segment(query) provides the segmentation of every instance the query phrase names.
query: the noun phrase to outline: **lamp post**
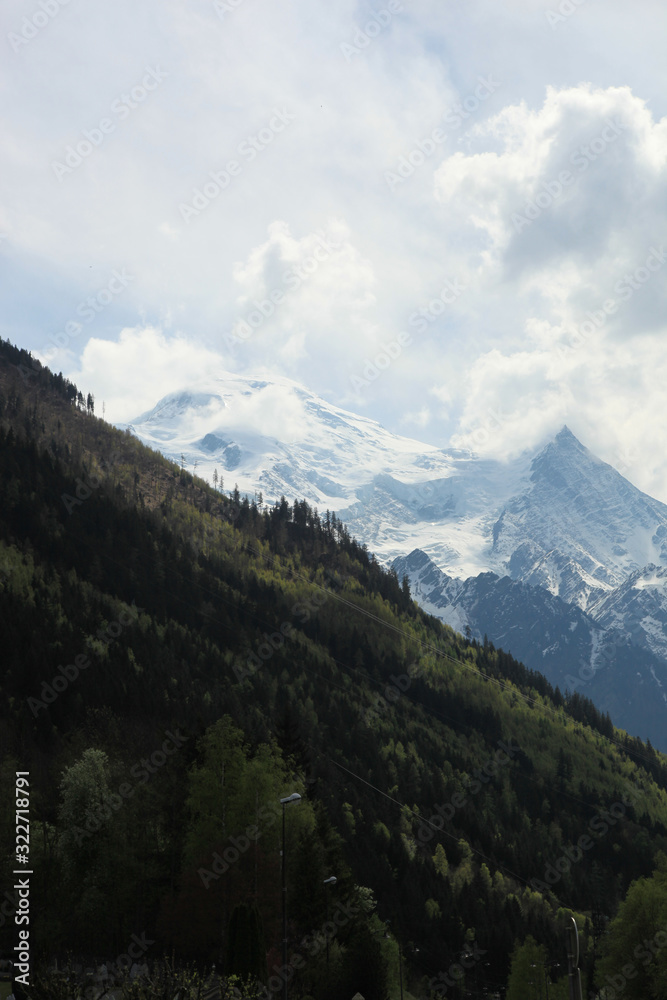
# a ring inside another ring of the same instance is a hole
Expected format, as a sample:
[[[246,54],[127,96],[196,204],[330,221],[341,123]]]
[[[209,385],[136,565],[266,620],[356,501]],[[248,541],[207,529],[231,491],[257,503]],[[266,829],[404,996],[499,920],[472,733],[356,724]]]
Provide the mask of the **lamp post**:
[[[337,881],[336,876],[332,876],[322,882],[326,886],[325,893],[325,903],[326,919],[325,930],[326,952],[327,974],[329,971],[329,935],[328,931],[329,915],[329,885],[335,885]]]
[[[570,917],[570,924],[566,927],[567,947],[568,969],[568,976],[570,996],[570,1000],[582,1000],[581,976],[579,968],[579,948],[578,929],[574,917]]]
[[[285,817],[285,808],[287,804],[293,803],[298,803],[301,799],[301,795],[295,792],[290,795],[279,800],[282,807],[282,906],[283,940],[282,944],[283,966],[283,975],[286,976],[287,960],[287,909],[286,902],[287,898],[286,875],[286,862]],[[287,1000],[287,979],[283,978],[283,1000]]]

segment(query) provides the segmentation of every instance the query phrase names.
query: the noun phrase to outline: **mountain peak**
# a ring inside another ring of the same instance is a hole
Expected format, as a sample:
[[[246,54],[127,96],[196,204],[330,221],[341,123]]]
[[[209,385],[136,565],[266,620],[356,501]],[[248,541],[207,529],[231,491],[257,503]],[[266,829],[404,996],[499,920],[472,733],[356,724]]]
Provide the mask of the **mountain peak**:
[[[571,431],[568,426],[564,424],[562,428],[553,440],[560,446],[570,447],[575,446],[582,451],[586,451],[586,449]]]
[[[559,433],[540,450],[532,460],[531,467],[533,480],[537,476],[550,476],[556,473],[559,477],[565,474],[567,469],[576,470],[577,476],[582,468],[596,467],[604,464],[580,442],[567,425],[563,425]]]

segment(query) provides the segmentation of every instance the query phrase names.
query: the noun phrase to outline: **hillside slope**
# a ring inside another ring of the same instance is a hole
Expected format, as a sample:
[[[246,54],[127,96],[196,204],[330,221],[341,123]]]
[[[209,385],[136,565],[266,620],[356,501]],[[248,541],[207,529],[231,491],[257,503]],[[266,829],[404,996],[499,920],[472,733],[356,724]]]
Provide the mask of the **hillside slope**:
[[[584,694],[626,730],[652,742],[658,749],[667,750],[667,661],[646,647],[639,623],[629,637],[624,626],[632,617],[646,628],[652,621],[656,646],[664,648],[663,625],[667,620],[661,598],[667,571],[653,567],[637,572],[586,613],[576,604],[569,604],[544,588],[487,572],[461,581],[441,572],[424,552],[417,550],[391,564],[399,577],[408,576],[413,596],[426,611],[481,641],[484,635],[531,667],[539,669],[554,687]]]
[[[226,715],[246,734],[243,749],[227,726],[223,750],[267,778],[255,787],[272,802],[296,785],[307,803],[290,863],[290,940],[296,944],[318,924],[324,905],[321,881],[337,867],[343,887],[366,886],[376,895],[378,916],[391,920],[415,990],[450,966],[473,939],[486,954],[476,979],[495,989],[505,981],[513,943],[531,933],[560,958],[559,906],[580,913],[586,974],[592,976],[593,944],[632,878],[651,872],[656,852],[667,848],[667,764],[652,748],[614,728],[610,720],[577,694],[567,700],[546,681],[489,644],[468,643],[415,605],[406,589],[356,542],[339,519],[286,499],[266,508],[217,491],[77,406],[78,393],[61,378],[33,368],[27,356],[3,343],[0,349],[0,619],[4,641],[1,738],[3,794],[10,794],[15,769],[30,769],[33,794],[35,933],[43,955],[67,949],[117,955],[137,929],[179,956],[222,961],[232,913],[218,905],[242,890],[241,863],[210,892],[189,866],[241,842],[251,817],[209,831],[200,786],[219,804],[221,785],[209,756],[219,722]],[[243,874],[261,911],[269,950],[280,940],[275,857],[267,848]],[[86,807],[102,789],[124,788],[133,777],[123,807],[83,835]],[[554,882],[549,874],[566,847],[595,828],[591,851]],[[370,954],[373,922],[341,934],[341,955]],[[155,764],[167,732],[180,751]],[[3,884],[11,885],[11,856],[3,857]],[[3,843],[13,843],[8,814],[3,820]],[[85,888],[71,873],[86,872]],[[617,819],[600,822],[610,808]]]
[[[334,406],[288,378],[256,379],[222,372],[165,398],[130,424],[131,433],[212,482],[215,476],[249,494],[274,502],[284,493],[336,511],[353,535],[387,564],[407,558],[417,549],[424,552],[444,576],[468,583],[448,590],[449,598],[412,577],[416,596],[449,625],[467,621],[478,638],[486,633],[494,644],[511,649],[532,668],[545,672],[554,684],[584,691],[629,730],[667,749],[667,550],[667,506],[644,494],[580,443],[567,427],[538,451],[506,462],[482,459],[470,453],[447,451],[390,433],[374,421]],[[573,640],[566,633],[574,619],[586,623],[576,632],[576,670],[572,670]],[[555,628],[545,629],[543,611]],[[563,610],[561,601],[578,610]],[[600,659],[601,648],[612,652]]]

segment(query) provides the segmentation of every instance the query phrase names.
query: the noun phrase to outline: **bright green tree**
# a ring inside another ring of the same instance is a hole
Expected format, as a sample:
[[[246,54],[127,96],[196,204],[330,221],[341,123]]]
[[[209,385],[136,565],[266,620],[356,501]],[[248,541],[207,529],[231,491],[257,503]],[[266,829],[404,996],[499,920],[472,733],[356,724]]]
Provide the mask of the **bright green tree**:
[[[506,1000],[531,1000],[539,998],[543,989],[544,968],[547,957],[546,947],[538,944],[532,936],[528,935],[523,944],[517,942],[513,951]]]
[[[282,824],[280,798],[296,791],[304,795],[303,783],[293,777],[276,744],[262,744],[252,750],[245,740],[244,733],[226,715],[209,728],[199,743],[198,761],[191,770],[187,803],[189,819],[185,842],[185,869],[181,899],[176,909],[177,941],[184,946],[197,948],[203,956],[215,961],[222,956],[222,948],[235,906],[245,903],[258,905],[262,925],[261,930],[270,944],[275,940],[280,916],[280,855]],[[301,834],[315,825],[312,807],[304,801],[299,809],[291,805],[286,808],[287,844],[297,845]]]
[[[438,842],[433,858],[434,865],[436,872],[444,878],[447,878],[449,867],[448,861],[445,850],[442,844]]]
[[[83,753],[80,759],[64,771],[60,785],[61,799],[58,816],[59,839],[58,854],[68,887],[77,902],[68,918],[77,926],[77,932],[87,944],[101,946],[104,942],[97,937],[100,928],[110,929],[115,921],[109,917],[122,908],[118,892],[118,872],[122,872],[127,862],[122,818],[118,816],[123,801],[112,791],[110,762],[105,752],[91,747]]]
[[[631,884],[603,943],[603,957],[597,976],[597,986],[623,993],[624,1000],[662,1000],[667,994],[667,858],[660,854],[658,868],[651,878],[641,878]]]

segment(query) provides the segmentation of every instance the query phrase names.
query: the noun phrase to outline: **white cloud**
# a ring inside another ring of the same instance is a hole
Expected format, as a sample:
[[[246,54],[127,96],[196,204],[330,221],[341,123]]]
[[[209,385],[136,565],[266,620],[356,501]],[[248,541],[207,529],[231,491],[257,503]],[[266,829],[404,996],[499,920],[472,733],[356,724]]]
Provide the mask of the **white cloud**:
[[[68,372],[68,378],[95,395],[97,410],[101,415],[102,401],[106,406],[106,418],[111,422],[127,422],[155,404],[161,397],[203,379],[209,371],[222,367],[220,356],[180,333],[170,338],[154,327],[122,329],[117,342],[91,338],[83,350],[78,368]]]
[[[506,107],[473,131],[495,148],[468,155],[458,152],[446,160],[436,173],[435,192],[454,225],[479,231],[471,249],[479,255],[491,280],[500,282],[514,296],[518,290],[526,303],[532,297],[547,314],[550,307],[561,320],[572,323],[588,308],[593,308],[614,293],[614,284],[641,265],[653,246],[658,246],[667,221],[667,118],[655,123],[646,103],[625,87],[602,89],[585,84],[561,90],[549,88],[543,106],[535,112],[523,103]],[[626,334],[642,332],[664,306],[664,283],[654,281],[624,314],[621,326]]]
[[[6,199],[0,206],[5,281],[1,333],[29,349],[41,348],[119,268],[136,275],[129,287],[68,345],[63,365],[119,419],[129,418],[213,366],[290,374],[333,401],[357,407],[398,431],[410,420],[426,439],[442,447],[474,432],[488,407],[503,407],[508,419],[491,437],[503,453],[557,430],[564,419],[606,457],[634,455],[627,469],[667,493],[655,443],[663,443],[659,379],[667,287],[661,270],[625,298],[615,287],[640,268],[667,229],[667,68],[662,51],[667,12],[660,0],[644,0],[641,17],[629,18],[625,2],[586,3],[553,31],[546,20],[551,0],[470,0],[465,5],[413,0],[348,64],[340,48],[378,5],[347,0],[313,11],[309,0],[245,1],[220,20],[212,3],[188,5],[179,0],[118,1],[112,5],[69,3],[29,44],[3,61],[3,92],[12,87],[0,143]],[[283,274],[313,254],[318,232],[335,233],[340,245],[231,356],[224,337],[273,291],[284,289]],[[414,340],[357,401],[350,398],[350,378],[405,329]],[[56,180],[51,163],[108,115],[117,126],[72,174]],[[234,159],[240,167],[227,188],[186,225],[178,206]],[[157,64],[168,76],[124,121],[115,120],[111,104]],[[384,176],[438,126],[447,137],[394,192]],[[437,295],[446,279],[464,282],[468,289],[421,333],[409,319]],[[528,226],[515,226],[511,218],[556,183],[566,168],[575,178]],[[446,122],[448,111],[474,93],[481,76],[499,85],[457,128]],[[601,143],[609,118],[627,125],[583,171],[572,160],[581,146]],[[295,119],[250,157],[242,145],[269,125],[277,107]],[[6,0],[5,19],[8,32],[27,14],[23,0]],[[619,307],[590,333],[585,325],[612,297]]]
[[[436,195],[451,225],[467,234],[466,254],[494,306],[486,318],[496,329],[498,346],[487,345],[469,365],[458,390],[459,420],[451,443],[501,457],[538,445],[566,423],[644,488],[667,498],[667,475],[657,472],[640,413],[660,441],[664,439],[656,417],[661,404],[667,286],[667,256],[661,237],[667,229],[667,118],[656,122],[645,103],[627,87],[597,88],[584,84],[560,90],[550,88],[541,107],[533,110],[524,103],[508,106],[473,131],[486,148],[469,154],[457,153],[445,161],[436,174]]]
[[[415,427],[422,428],[426,427],[430,422],[432,417],[430,409],[428,406],[422,406],[419,410],[405,414],[402,418],[401,423],[408,427],[411,425]]]
[[[667,452],[667,423],[655,417],[664,409],[664,388],[667,370],[662,339],[651,336],[636,339],[631,345],[615,342],[600,352],[600,342],[594,338],[566,352],[541,349],[511,353],[491,352],[478,358],[470,369],[462,389],[465,400],[457,434],[452,435],[452,445],[503,459],[540,446],[565,424],[591,449],[647,493],[667,501],[667,472],[662,456]]]
[[[351,241],[349,227],[342,220],[332,220],[324,228],[296,240],[286,222],[276,221],[270,225],[268,239],[250,252],[245,262],[238,262],[234,268],[234,277],[239,290],[236,300],[238,317],[224,338],[225,347],[230,349],[232,357],[245,369],[254,369],[268,357],[280,359],[285,370],[305,377],[304,362],[311,367],[327,355],[330,365],[332,352],[344,352],[354,345],[358,347],[372,339],[376,327],[368,312],[375,303],[375,276],[371,263],[363,257]]]

